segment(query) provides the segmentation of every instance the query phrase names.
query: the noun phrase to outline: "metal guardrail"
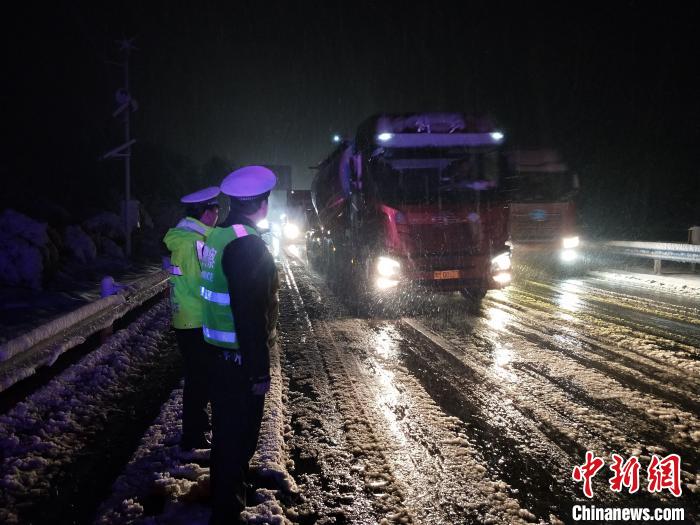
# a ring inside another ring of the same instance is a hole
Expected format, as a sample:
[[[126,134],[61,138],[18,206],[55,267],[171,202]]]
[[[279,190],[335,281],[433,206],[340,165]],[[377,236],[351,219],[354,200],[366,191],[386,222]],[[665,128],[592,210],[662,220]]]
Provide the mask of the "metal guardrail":
[[[114,322],[164,290],[168,284],[168,274],[162,270],[144,277],[130,284],[127,289],[117,294],[102,298],[65,314],[18,337],[0,345],[0,393],[16,383],[34,374],[37,368],[51,365],[65,352],[85,342],[88,337],[112,326]]]
[[[609,241],[601,244],[603,248],[606,252],[621,255],[654,259],[654,269],[656,273],[660,273],[661,267],[661,261],[671,261],[689,263],[700,263],[700,245],[677,243],[647,242],[626,241]]]

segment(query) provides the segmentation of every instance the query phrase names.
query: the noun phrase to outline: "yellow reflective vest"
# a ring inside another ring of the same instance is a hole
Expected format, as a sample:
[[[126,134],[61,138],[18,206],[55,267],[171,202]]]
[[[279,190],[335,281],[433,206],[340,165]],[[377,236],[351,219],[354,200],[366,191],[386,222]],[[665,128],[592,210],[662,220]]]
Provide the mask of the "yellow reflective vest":
[[[200,292],[200,260],[205,241],[212,229],[194,218],[186,217],[179,222],[177,226],[168,230],[163,240],[166,246],[171,253],[170,280],[170,292],[173,328],[182,329],[198,328],[202,326],[202,313],[203,307]]]

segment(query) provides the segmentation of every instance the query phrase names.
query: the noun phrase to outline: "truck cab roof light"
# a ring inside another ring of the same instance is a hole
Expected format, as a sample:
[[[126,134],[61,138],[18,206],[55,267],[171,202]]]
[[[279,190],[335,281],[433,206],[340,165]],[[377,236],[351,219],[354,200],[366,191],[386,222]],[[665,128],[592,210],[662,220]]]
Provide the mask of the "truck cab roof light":
[[[442,147],[472,147],[501,145],[502,139],[494,138],[494,132],[487,133],[398,133],[394,134],[388,133],[382,133],[376,136],[381,146],[396,148],[419,148]]]

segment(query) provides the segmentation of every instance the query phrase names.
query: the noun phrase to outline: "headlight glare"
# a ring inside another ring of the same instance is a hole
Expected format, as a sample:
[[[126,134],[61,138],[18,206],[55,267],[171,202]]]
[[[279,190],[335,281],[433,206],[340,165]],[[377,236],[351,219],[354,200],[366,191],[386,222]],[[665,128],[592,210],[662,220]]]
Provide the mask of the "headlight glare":
[[[495,282],[501,285],[503,285],[507,284],[511,282],[512,278],[511,274],[508,272],[504,272],[496,275],[493,278]]]
[[[573,249],[579,246],[580,242],[580,240],[578,236],[575,236],[571,237],[567,237],[563,238],[563,248],[566,249]]]
[[[376,287],[380,290],[384,290],[398,286],[399,281],[394,279],[390,279],[383,277],[379,277],[376,281]]]
[[[493,258],[491,262],[492,264],[492,269],[495,271],[505,271],[510,270],[511,266],[511,257],[509,252],[505,252]]]
[[[563,250],[561,253],[561,259],[563,262],[570,263],[574,262],[577,258],[577,254],[576,251],[572,250]]]
[[[393,277],[399,274],[400,268],[400,263],[397,261],[388,257],[379,257],[376,264],[377,271],[381,276],[386,277]]]
[[[300,232],[299,228],[296,224],[292,223],[286,223],[283,228],[283,231],[285,238],[292,240],[296,239],[299,236]]]

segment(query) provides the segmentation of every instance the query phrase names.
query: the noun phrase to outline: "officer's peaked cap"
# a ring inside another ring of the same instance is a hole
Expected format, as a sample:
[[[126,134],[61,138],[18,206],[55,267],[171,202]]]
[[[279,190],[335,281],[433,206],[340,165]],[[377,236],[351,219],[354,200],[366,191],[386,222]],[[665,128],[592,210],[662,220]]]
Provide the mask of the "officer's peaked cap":
[[[216,186],[212,186],[181,197],[181,202],[185,204],[203,204],[218,205],[218,201],[217,198],[220,193],[220,188]]]
[[[237,199],[243,200],[256,198],[270,192],[276,184],[277,179],[274,173],[269,169],[263,166],[247,166],[236,170],[231,173],[225,178],[221,184],[221,191],[225,194]]]

